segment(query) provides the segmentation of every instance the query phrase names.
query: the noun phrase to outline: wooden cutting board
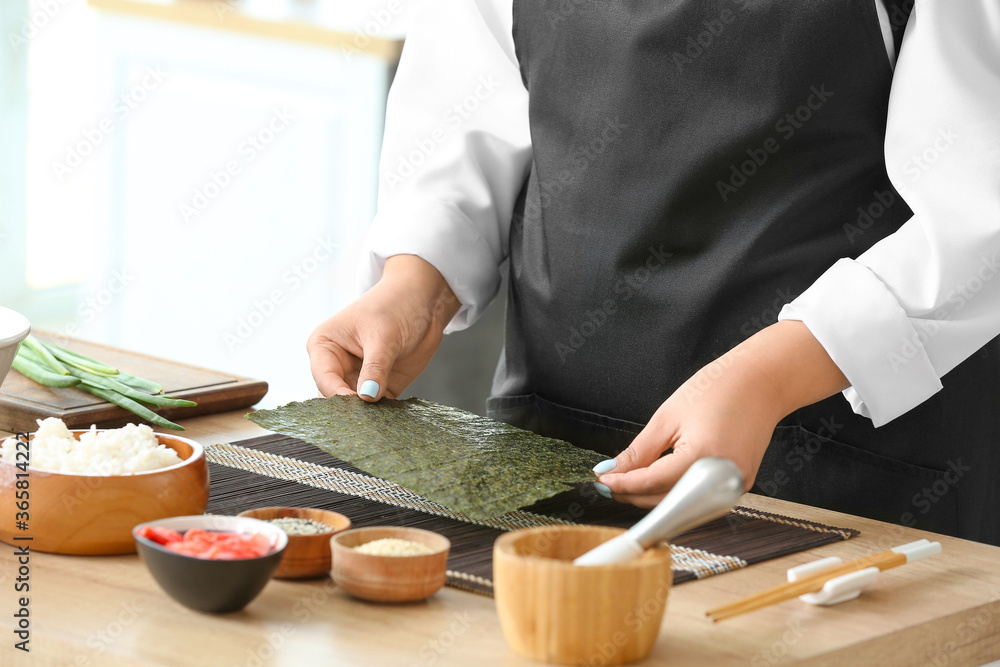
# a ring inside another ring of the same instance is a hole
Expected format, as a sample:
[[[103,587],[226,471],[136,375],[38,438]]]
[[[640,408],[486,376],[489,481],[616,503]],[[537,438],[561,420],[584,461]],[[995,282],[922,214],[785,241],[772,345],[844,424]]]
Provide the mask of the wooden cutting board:
[[[264,382],[178,363],[108,346],[60,337],[58,341],[43,331],[34,333],[39,339],[54,342],[66,348],[109,364],[131,374],[160,383],[168,395],[198,402],[196,407],[160,408],[156,411],[172,421],[200,415],[237,409],[253,405],[267,393],[268,385]],[[70,428],[87,428],[94,424],[100,427],[119,427],[129,422],[142,423],[141,418],[121,408],[75,388],[48,388],[34,382],[12,369],[0,388],[0,429],[13,432],[35,431],[37,418],[58,417]]]

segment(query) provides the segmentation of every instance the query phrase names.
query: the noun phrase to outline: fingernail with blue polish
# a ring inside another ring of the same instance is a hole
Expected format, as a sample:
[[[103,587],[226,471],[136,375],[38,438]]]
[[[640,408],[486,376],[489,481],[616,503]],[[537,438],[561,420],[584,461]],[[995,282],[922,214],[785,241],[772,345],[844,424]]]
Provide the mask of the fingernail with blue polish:
[[[359,394],[373,398],[377,398],[380,388],[378,383],[372,380],[367,380],[362,385],[359,391]]]
[[[614,459],[608,459],[599,463],[593,467],[593,472],[598,475],[606,473],[616,468],[617,466],[617,461]]]
[[[598,482],[594,482],[593,485],[596,491],[602,496],[608,499],[612,499],[611,491],[609,487],[603,484]]]

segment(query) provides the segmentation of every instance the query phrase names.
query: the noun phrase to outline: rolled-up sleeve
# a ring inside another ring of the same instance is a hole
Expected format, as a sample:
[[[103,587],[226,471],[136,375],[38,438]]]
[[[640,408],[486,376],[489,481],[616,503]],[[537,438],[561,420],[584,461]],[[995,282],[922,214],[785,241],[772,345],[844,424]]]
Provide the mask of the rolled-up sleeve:
[[[778,319],[803,320],[852,384],[845,394],[857,413],[870,417],[877,427],[910,410],[941,389],[943,376],[1000,333],[1000,52],[1000,4],[993,0],[926,0],[917,5],[910,18],[894,76],[890,100],[885,153],[890,180],[915,214],[897,231],[854,260],[841,259],[799,297],[783,309]]]
[[[378,209],[367,236],[360,277],[362,290],[370,288],[381,276],[386,258],[398,254],[414,254],[428,261],[441,272],[463,306],[445,331],[459,330],[471,324],[495,296],[501,281],[499,269],[507,251],[510,219],[531,160],[527,94],[521,79],[511,35],[512,0],[428,0],[409,31],[399,66],[389,97],[381,159]]]

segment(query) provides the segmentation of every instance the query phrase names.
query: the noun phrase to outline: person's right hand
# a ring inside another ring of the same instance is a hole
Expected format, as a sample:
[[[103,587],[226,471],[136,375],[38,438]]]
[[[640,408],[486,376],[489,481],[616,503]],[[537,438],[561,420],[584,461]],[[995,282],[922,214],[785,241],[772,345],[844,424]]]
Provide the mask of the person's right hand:
[[[357,393],[364,400],[375,401],[384,396],[395,398],[423,371],[440,344],[444,328],[461,306],[442,276],[431,264],[414,255],[397,255],[387,259],[382,277],[376,285],[341,311],[318,326],[308,338],[307,347],[313,377],[322,396]]]

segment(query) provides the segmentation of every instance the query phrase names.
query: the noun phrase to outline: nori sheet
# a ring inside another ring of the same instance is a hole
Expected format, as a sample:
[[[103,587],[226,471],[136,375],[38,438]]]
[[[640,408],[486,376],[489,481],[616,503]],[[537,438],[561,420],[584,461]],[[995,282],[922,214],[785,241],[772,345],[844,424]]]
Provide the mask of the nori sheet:
[[[385,399],[370,404],[353,395],[314,399],[247,414],[248,419],[267,429],[303,440],[375,476],[397,483],[428,499],[476,519],[495,517],[571,488],[573,484],[591,482],[597,479],[591,468],[606,456],[458,409],[415,398],[403,400]]]

